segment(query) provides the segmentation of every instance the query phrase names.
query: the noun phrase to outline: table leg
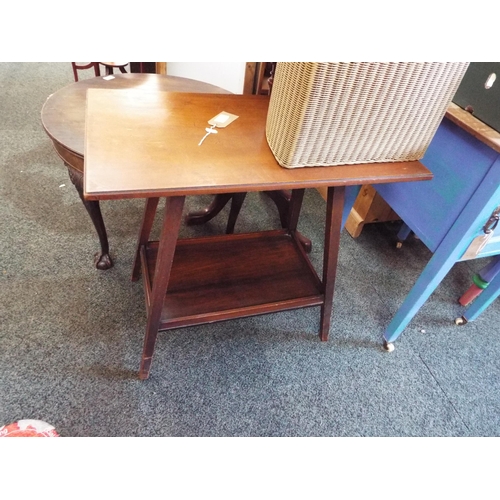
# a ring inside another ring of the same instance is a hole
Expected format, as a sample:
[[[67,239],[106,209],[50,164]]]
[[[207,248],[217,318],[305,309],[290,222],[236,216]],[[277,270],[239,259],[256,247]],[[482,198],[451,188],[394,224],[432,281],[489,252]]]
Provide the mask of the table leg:
[[[342,225],[345,194],[345,187],[342,186],[338,187],[328,187],[326,219],[323,272],[323,287],[324,301],[321,309],[320,332],[319,336],[322,341],[327,341],[329,332],[333,302],[334,291]]]
[[[450,270],[455,263],[459,261],[474,238],[482,233],[482,228],[497,207],[500,199],[500,169],[491,168],[492,176],[489,182],[482,184],[476,191],[441,242],[390,323],[384,333],[384,348],[391,352],[394,348],[393,343],[399,336]],[[483,200],[488,200],[487,204]]]
[[[70,179],[75,187],[93,223],[99,238],[101,248],[101,252],[95,254],[94,262],[97,269],[102,270],[107,270],[113,266],[113,262],[109,255],[109,247],[106,230],[98,201],[93,201],[85,200],[83,194],[83,173],[70,167],[67,163],[66,165],[67,166]]]
[[[274,191],[266,191],[265,193],[275,204],[278,210],[279,215],[281,224],[284,229],[288,222],[288,215],[290,199],[290,191],[284,190],[276,190]]]
[[[246,192],[241,193],[234,193],[232,196],[231,206],[226,230],[226,234],[234,234],[234,227],[243,203],[246,197]]]
[[[140,248],[148,242],[151,231],[153,225],[159,198],[149,198],[146,200],[142,223],[140,228],[137,247],[133,265],[132,281],[137,281],[140,273]]]
[[[411,228],[405,223],[404,222],[402,226],[400,229],[397,234],[397,245],[396,243],[397,248],[401,248],[403,244],[407,239],[410,235],[412,232]]]
[[[290,214],[291,192],[286,190],[276,190],[274,191],[266,191],[265,194],[270,197],[277,207],[280,218],[280,221],[283,228],[287,228],[290,218]],[[308,254],[312,248],[312,242],[298,231],[296,234],[304,249]]]
[[[491,303],[497,299],[500,295],[500,275],[496,275],[485,290],[481,294],[472,304],[466,311],[462,317],[465,323],[469,321],[473,321],[479,317],[482,312],[488,308]],[[458,324],[463,324],[461,323],[457,323],[457,319],[455,322]]]
[[[169,280],[179,231],[181,224],[182,214],[185,198],[184,196],[167,197],[164,213],[164,218],[162,226],[152,288],[151,301],[148,310],[148,317],[144,345],[139,374],[139,379],[147,379],[149,375],[154,349],[159,327],[164,300]]]
[[[215,217],[225,206],[229,202],[234,195],[231,193],[226,193],[222,194],[219,194],[215,196],[211,204],[207,207],[199,211],[190,213],[186,216],[185,221],[186,225],[200,225],[205,223],[209,221]]]
[[[227,227],[226,233],[229,234],[233,233],[235,223],[246,193],[226,193],[216,195],[211,204],[207,207],[199,211],[188,214],[185,221],[187,225],[196,225],[203,224],[214,218],[232,198],[232,204]],[[280,217],[280,221],[283,228],[287,228],[288,223],[291,197],[289,191],[279,190],[281,191],[266,191],[265,194],[269,196],[275,203]],[[297,233],[297,237],[303,246],[306,252],[310,252],[312,247],[311,241],[300,233]]]
[[[385,349],[390,352],[394,349],[393,343],[399,336],[455,264],[461,257],[474,236],[473,231],[468,231],[464,238],[453,238],[453,234],[449,237],[445,238],[431,258],[386,329],[384,333],[383,342]]]
[[[473,283],[469,289],[458,299],[459,303],[463,306],[467,306],[480,295],[483,290],[488,287],[490,282],[500,273],[500,256],[495,256],[495,258],[491,260],[489,264],[479,271],[473,278]]]
[[[289,204],[286,223],[285,223],[284,227],[288,228],[291,233],[296,231],[301,208],[305,191],[305,189],[297,189],[292,191],[289,200]]]

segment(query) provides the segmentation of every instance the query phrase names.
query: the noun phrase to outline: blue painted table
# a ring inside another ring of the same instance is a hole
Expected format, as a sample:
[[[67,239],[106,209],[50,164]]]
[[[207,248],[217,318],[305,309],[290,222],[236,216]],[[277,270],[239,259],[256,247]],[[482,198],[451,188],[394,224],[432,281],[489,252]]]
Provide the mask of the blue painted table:
[[[434,173],[434,178],[429,182],[404,184],[400,183],[376,186],[377,190],[407,225],[433,253],[433,255],[384,333],[384,346],[389,350],[393,350],[393,343],[450,270],[455,263],[464,259],[464,253],[475,238],[483,234],[483,228],[500,204],[500,134],[454,104],[451,104],[438,130],[421,162]],[[493,235],[487,244],[474,258],[490,256],[500,254],[500,228]]]

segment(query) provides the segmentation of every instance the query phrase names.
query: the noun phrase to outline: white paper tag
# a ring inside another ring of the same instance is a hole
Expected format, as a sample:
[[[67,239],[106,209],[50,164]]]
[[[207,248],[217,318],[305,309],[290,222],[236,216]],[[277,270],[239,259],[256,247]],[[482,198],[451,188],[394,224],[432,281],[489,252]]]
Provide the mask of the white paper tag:
[[[228,126],[228,125],[238,118],[238,116],[227,112],[223,111],[208,121],[209,125],[215,126],[219,128],[224,128]]]
[[[477,256],[486,245],[489,241],[493,235],[493,230],[489,233],[480,235],[473,239],[471,243],[463,255],[461,260],[465,260],[472,259],[476,258]]]

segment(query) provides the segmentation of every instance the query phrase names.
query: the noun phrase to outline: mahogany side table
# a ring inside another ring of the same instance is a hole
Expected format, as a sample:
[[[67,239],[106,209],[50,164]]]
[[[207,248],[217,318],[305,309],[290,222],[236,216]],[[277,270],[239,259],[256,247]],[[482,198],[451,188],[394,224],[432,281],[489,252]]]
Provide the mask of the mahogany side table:
[[[85,200],[147,198],[132,277],[136,281],[141,268],[146,298],[147,322],[139,378],[148,379],[158,331],[222,320],[313,306],[321,307],[319,337],[326,342],[329,333],[346,186],[432,179],[432,173],[418,161],[291,169],[280,167],[268,146],[265,134],[268,100],[265,96],[182,93],[170,93],[151,88],[130,90],[89,89],[87,99],[84,186]],[[202,238],[178,239],[185,197],[190,195],[280,190],[292,190],[287,228],[248,234],[228,234]],[[318,276],[300,242],[296,232],[304,189],[328,186],[323,269],[322,279]],[[223,110],[240,117],[199,144],[209,120]],[[160,241],[150,242],[149,237],[159,198],[166,198]]]

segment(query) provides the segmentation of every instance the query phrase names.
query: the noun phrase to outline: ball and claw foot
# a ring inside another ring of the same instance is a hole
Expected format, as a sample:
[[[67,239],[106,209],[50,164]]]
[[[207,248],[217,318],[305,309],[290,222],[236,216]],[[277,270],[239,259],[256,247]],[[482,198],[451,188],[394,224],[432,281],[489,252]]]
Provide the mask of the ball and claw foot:
[[[462,316],[463,317],[459,317],[454,320],[455,324],[460,326],[461,325],[465,325],[467,323],[467,319]]]
[[[390,352],[394,351],[395,347],[393,343],[387,342],[384,338],[384,342],[383,345],[384,349],[388,352]]]
[[[113,267],[113,263],[108,253],[103,254],[99,253],[96,253],[94,259],[94,263],[96,268],[100,270],[105,270],[109,269]]]

